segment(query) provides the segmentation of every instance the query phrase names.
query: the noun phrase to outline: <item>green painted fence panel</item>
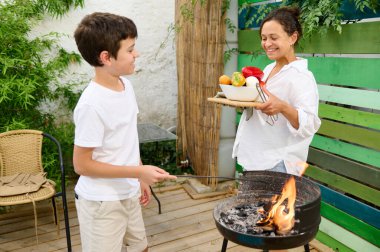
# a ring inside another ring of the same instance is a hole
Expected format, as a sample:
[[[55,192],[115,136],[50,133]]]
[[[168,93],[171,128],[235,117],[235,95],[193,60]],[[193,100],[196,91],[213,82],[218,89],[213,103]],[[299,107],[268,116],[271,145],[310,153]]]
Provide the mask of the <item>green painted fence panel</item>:
[[[306,57],[308,60],[310,70],[315,76],[317,83],[334,84],[363,88],[376,89],[380,89],[380,74],[379,70],[380,64],[380,58],[350,58],[328,57]]]
[[[336,240],[340,242],[354,251],[359,252],[379,252],[379,248],[366,240],[360,237],[345,229],[326,218],[322,216],[320,225],[318,229]],[[337,250],[337,252],[341,252],[352,251],[343,249],[341,250]]]
[[[359,220],[344,212],[324,202],[321,202],[321,215],[330,220],[334,222],[340,226],[343,227],[349,231],[356,234],[371,243],[379,247],[380,247],[380,239],[378,239],[380,236],[380,230]]]
[[[331,205],[340,210],[345,212],[350,215],[380,230],[380,210],[373,207],[365,204],[340,192],[335,191],[323,185],[318,183],[319,189],[320,187],[322,197],[322,201]]]
[[[322,169],[312,165],[310,165],[306,171],[305,175],[323,183],[327,184],[331,187],[353,195],[373,204],[380,207],[380,191],[351,180],[338,175],[328,171]]]
[[[249,4],[250,3],[254,3],[263,2],[267,0],[239,0],[238,3],[240,5],[241,5],[245,3]]]
[[[318,34],[311,36],[310,39],[300,41],[300,44],[296,50],[299,53],[337,54],[375,54],[380,53],[380,21],[376,22],[364,23],[359,23],[342,25],[342,33],[340,34],[333,30],[329,30],[325,36]],[[260,43],[259,30],[240,30],[238,33],[238,49],[242,52],[251,52],[262,51]]]
[[[317,240],[333,249],[335,251],[356,252],[342,243],[333,238],[325,233],[319,230],[316,236],[316,238]]]
[[[326,137],[319,135],[315,135],[310,146],[323,150],[354,160],[359,162],[366,163],[375,167],[380,168],[380,152],[370,149],[344,142],[334,139]]]
[[[363,111],[341,107],[320,103],[319,106],[319,117],[324,118],[335,120],[348,123],[379,130],[380,130],[380,114],[376,113],[372,113]]]
[[[263,55],[257,55],[243,54],[239,54],[238,57],[238,69],[240,72],[242,68],[246,66],[255,66],[260,68],[263,70],[265,67],[266,66],[272,62],[272,61],[267,58],[267,56]]]
[[[369,90],[363,90],[347,88],[318,84],[318,89],[320,100],[343,104],[346,105],[356,106],[364,108],[376,109],[380,110],[380,92],[373,91]]]
[[[373,89],[380,89],[380,74],[379,70],[380,64],[380,58],[350,58],[328,57],[303,57],[308,59],[309,69],[314,75],[317,83],[334,84],[345,86]],[[262,69],[267,65],[271,63],[272,61],[268,59],[266,55],[238,54],[238,67],[239,71],[243,67],[249,65],[254,65]]]
[[[237,36],[238,34],[238,48],[239,52],[264,52],[261,46],[261,39],[259,35],[259,31],[257,30],[239,30]]]
[[[329,137],[336,138],[353,143],[357,144],[380,151],[380,135],[378,132],[362,128],[336,122],[326,120],[322,118],[322,123],[318,133]]]
[[[353,179],[367,185],[380,189],[380,170],[373,167],[356,162],[335,155],[318,149],[310,148],[308,158],[308,162],[322,168],[326,170],[332,171],[337,174]]]

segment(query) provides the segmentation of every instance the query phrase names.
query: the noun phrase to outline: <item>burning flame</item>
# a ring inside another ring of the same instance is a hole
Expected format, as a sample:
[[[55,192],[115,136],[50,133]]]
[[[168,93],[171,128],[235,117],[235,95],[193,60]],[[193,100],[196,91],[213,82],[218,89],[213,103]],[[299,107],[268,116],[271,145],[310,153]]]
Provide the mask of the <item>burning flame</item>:
[[[277,233],[282,234],[286,234],[290,232],[294,225],[295,208],[294,208],[296,196],[296,190],[295,181],[294,177],[290,177],[285,184],[282,190],[281,195],[278,200],[275,197],[271,200],[276,202],[272,207],[269,212],[266,218],[257,222],[258,225],[262,225],[269,226],[274,225]],[[287,198],[287,207],[281,205]]]
[[[292,229],[294,225],[295,221],[295,211],[296,189],[296,184],[295,179],[292,175],[286,182],[282,190],[281,196],[277,195],[274,195],[271,200],[272,202],[272,206],[268,213],[266,218],[258,221],[256,225],[265,226],[262,228],[274,226],[277,234],[285,234],[289,233]],[[308,164],[304,162],[300,162],[296,164],[300,169],[300,176],[302,176],[306,170],[308,166]],[[287,206],[281,205],[287,198]]]
[[[296,186],[294,177],[290,177],[288,181],[285,184],[282,190],[281,198],[277,202],[272,208],[271,212],[273,211],[272,216],[273,214],[273,223],[277,228],[277,232],[281,234],[285,234],[291,231],[294,225],[295,208],[294,208],[296,197]],[[287,208],[289,213],[286,212],[286,207],[280,204],[288,198]]]

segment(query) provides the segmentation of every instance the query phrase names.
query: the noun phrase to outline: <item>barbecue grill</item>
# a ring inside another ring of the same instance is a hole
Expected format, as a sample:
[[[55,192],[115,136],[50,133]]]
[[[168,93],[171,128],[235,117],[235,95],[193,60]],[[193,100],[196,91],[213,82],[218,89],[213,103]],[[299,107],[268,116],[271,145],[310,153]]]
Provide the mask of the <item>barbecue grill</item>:
[[[292,175],[284,173],[267,171],[247,171],[242,173],[244,179],[240,182],[238,195],[227,199],[218,204],[214,209],[214,218],[217,228],[224,238],[222,251],[226,251],[227,244],[229,240],[237,244],[253,248],[262,249],[265,251],[272,249],[288,249],[301,246],[305,246],[305,250],[308,251],[308,242],[314,238],[317,232],[321,220],[320,213],[320,209],[321,195],[319,187],[309,179],[302,177],[295,177],[296,181],[295,225],[290,233],[285,235],[277,235],[253,234],[245,233],[230,229],[221,220],[221,215],[225,214],[230,209],[236,206],[244,204],[257,204],[257,202],[269,202],[273,195],[280,195],[284,184]]]

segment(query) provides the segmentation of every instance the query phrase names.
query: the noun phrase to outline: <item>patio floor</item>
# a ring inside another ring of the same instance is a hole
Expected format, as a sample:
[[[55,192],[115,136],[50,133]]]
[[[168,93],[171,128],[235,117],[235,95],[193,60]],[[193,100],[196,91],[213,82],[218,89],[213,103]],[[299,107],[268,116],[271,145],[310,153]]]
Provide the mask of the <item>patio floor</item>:
[[[165,187],[159,189],[155,189],[156,193],[160,200],[162,207],[162,214],[158,214],[158,207],[157,202],[153,199],[149,206],[143,209],[144,219],[150,248],[149,251],[163,251],[167,252],[176,251],[220,251],[223,239],[216,228],[212,215],[212,211],[215,205],[221,200],[226,197],[225,195],[194,200],[188,194],[180,185],[175,186]],[[60,235],[57,237],[57,229],[53,222],[52,210],[49,201],[37,203],[38,219],[38,232],[39,244],[37,248],[34,225],[33,209],[31,204],[17,206],[12,208],[12,212],[0,214],[0,251],[66,251],[66,242],[62,210],[60,213],[61,219]],[[70,224],[73,251],[81,251],[81,246],[78,222],[75,207],[72,186],[69,186],[68,193]],[[228,251],[244,252],[245,251],[260,251],[228,242]],[[333,251],[314,239],[310,244],[311,246],[311,251]],[[289,250],[293,252],[299,251],[303,251],[303,247]]]

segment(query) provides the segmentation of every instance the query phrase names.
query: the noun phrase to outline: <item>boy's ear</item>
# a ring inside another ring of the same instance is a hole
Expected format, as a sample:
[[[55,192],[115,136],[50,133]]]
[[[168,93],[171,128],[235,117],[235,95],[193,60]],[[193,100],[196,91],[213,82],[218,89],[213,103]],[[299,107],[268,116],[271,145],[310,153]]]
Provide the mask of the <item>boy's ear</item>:
[[[102,51],[99,55],[99,59],[100,63],[102,63],[104,65],[108,65],[110,62],[110,57],[111,59],[109,52],[107,51]]]

